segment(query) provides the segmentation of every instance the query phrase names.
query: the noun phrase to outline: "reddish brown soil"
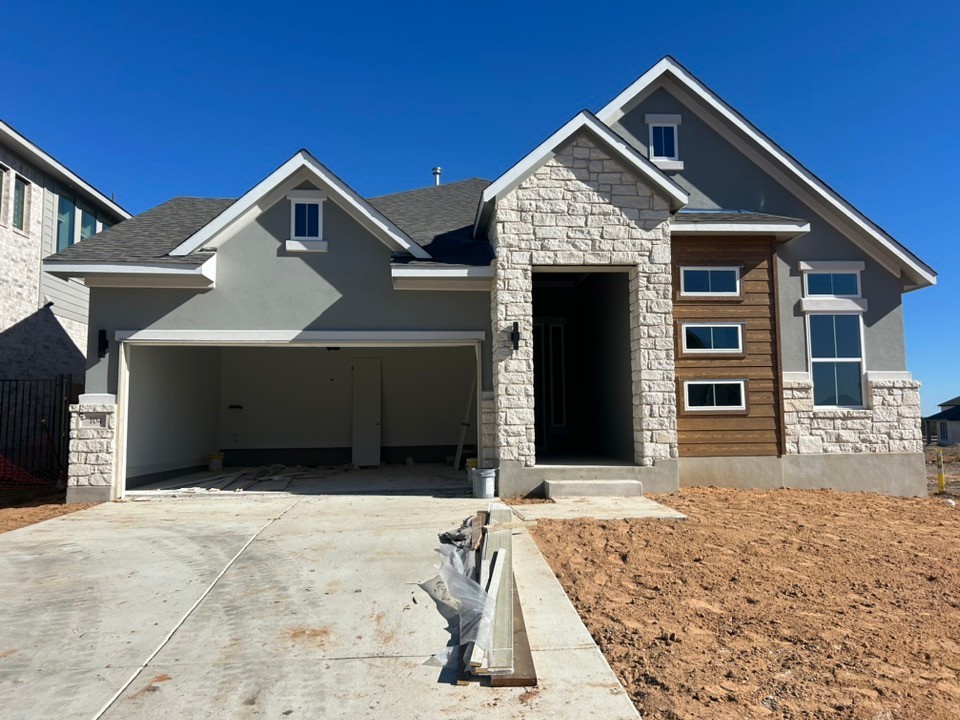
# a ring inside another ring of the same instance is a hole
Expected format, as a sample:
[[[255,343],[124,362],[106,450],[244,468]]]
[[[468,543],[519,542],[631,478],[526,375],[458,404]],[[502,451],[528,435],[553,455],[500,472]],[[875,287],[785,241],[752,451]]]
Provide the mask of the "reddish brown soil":
[[[95,504],[64,504],[63,493],[37,497],[24,501],[3,503],[0,507],[0,533],[9,531],[91,507]]]
[[[541,504],[553,504],[556,502],[552,499],[541,497],[536,497],[514,496],[516,497],[505,498],[501,500],[508,505],[518,505]]]
[[[598,644],[645,718],[835,718],[863,720],[943,720],[960,717],[960,592],[960,511],[938,499],[907,499],[826,491],[763,491],[698,488],[656,498],[688,515],[688,521],[542,521],[530,530]]]

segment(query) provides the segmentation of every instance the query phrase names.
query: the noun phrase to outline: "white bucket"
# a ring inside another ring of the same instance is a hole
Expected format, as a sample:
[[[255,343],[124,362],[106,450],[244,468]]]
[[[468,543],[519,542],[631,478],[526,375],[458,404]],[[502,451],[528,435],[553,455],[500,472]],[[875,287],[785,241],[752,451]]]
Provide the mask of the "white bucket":
[[[496,469],[473,469],[472,473],[473,493],[474,497],[487,499],[495,497]]]

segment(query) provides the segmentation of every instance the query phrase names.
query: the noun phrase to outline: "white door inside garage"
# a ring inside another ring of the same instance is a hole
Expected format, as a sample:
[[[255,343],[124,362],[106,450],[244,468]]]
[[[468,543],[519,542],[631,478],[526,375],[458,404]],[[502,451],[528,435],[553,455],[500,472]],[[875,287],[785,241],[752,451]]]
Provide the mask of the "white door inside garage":
[[[267,465],[316,466],[403,464],[411,458],[418,464],[443,463],[456,453],[465,417],[469,421],[464,440],[468,455],[476,453],[478,440],[477,379],[479,352],[476,344],[412,346],[332,345],[212,346],[132,343],[126,348],[125,393],[122,410],[125,489],[132,490],[207,467],[210,453],[223,453],[226,467],[251,467]]]

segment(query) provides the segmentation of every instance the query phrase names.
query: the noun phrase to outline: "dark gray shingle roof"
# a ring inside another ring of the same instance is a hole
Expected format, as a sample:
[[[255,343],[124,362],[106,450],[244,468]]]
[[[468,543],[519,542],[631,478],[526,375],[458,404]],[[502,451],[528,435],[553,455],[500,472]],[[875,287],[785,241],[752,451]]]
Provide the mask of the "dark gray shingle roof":
[[[807,224],[806,220],[764,213],[741,210],[694,210],[684,209],[677,212],[675,216],[678,222],[693,223],[746,223],[757,224],[774,223]]]
[[[202,252],[180,257],[172,257],[168,253],[235,202],[231,199],[221,199],[180,197],[175,198],[106,230],[49,258],[49,263],[160,263],[174,265],[197,266],[210,256]],[[480,196],[488,181],[477,179],[463,181],[373,198],[368,201],[429,252],[434,263],[464,265],[488,265],[494,256],[487,240],[472,238],[474,219]],[[401,253],[394,261],[407,262],[413,258]]]
[[[197,266],[208,258],[208,254],[196,254],[180,257],[171,257],[168,253],[235,202],[231,199],[197,198],[182,197],[172,199],[130,219],[124,221],[82,242],[67,248],[48,259],[50,263],[160,263],[174,265]]]
[[[372,198],[368,201],[431,254],[433,263],[469,265],[488,265],[493,258],[493,252],[487,240],[474,238],[472,234],[477,210],[482,192],[490,183],[485,180],[475,178],[457,182]],[[398,256],[395,261],[404,262],[413,258]]]
[[[960,406],[953,406],[945,410],[923,419],[930,421],[960,421]]]

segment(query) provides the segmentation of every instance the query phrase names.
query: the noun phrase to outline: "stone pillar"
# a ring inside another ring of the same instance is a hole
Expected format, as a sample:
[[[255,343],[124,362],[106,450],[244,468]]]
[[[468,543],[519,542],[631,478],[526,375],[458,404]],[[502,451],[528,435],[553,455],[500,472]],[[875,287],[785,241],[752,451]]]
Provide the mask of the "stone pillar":
[[[88,502],[105,502],[112,499],[115,476],[116,441],[116,418],[117,404],[110,402],[101,402],[113,396],[81,396],[79,404],[71,405],[69,466],[68,470],[67,503]]]
[[[481,400],[481,423],[480,434],[482,453],[478,459],[480,468],[495,468],[497,462],[495,425],[496,415],[496,407],[492,392],[483,392]]]

